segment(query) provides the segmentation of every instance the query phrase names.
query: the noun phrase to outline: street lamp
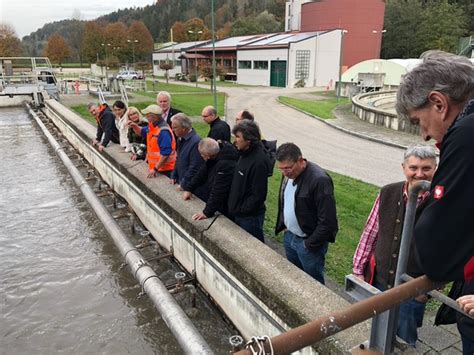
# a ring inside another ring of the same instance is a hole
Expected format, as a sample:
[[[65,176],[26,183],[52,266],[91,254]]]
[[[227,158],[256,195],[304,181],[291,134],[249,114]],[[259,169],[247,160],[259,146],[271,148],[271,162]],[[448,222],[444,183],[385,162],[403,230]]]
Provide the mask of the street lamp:
[[[212,59],[213,79],[211,83],[212,83],[213,89],[212,87],[213,97],[214,106],[217,110],[217,98],[216,77],[216,68],[215,47],[215,7],[214,0],[211,0],[211,21],[212,43]]]
[[[204,33],[203,32],[202,30],[196,32],[191,30],[188,30],[188,33],[192,34],[196,34],[196,36],[194,36],[195,40],[195,61],[195,77],[196,87],[198,87],[198,76],[197,57],[197,40],[200,34]]]
[[[387,32],[387,30],[385,29],[380,31],[376,30],[372,30],[373,35],[374,34],[376,34],[380,33],[381,37],[380,45],[381,47],[382,38],[383,34]],[[376,44],[375,49],[375,57],[373,58],[377,58],[378,57],[377,53],[379,53],[378,51],[378,47]]]
[[[339,75],[337,91],[337,100],[338,102],[340,98],[341,88],[342,75],[343,55],[343,46],[344,34],[347,33],[348,33],[348,31],[344,29],[341,29],[341,35],[340,52],[339,71]]]
[[[135,69],[135,51],[134,46],[135,48],[135,43],[136,43],[140,42],[136,39],[131,40],[129,39],[128,39],[127,42],[132,44],[133,66],[134,68],[132,69]]]

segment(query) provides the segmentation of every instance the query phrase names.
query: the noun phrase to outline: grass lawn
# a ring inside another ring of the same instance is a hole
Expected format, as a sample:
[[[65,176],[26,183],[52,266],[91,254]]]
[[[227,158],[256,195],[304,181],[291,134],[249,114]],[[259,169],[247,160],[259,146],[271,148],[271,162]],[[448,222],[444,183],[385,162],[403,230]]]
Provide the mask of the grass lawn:
[[[203,108],[209,105],[213,105],[213,95],[210,93],[189,93],[175,94],[175,95],[171,91],[172,98],[172,106],[180,110],[185,113],[189,116],[200,116]],[[140,109],[145,107],[150,104],[155,103],[156,93],[150,92],[138,92],[137,94],[151,98],[150,102],[133,105]],[[217,93],[217,108],[219,114],[224,112],[225,93]]]
[[[195,92],[204,93],[210,93],[210,89],[200,88],[201,87],[196,88],[195,86],[175,84],[169,83],[167,84],[165,79],[160,79],[156,85],[153,85],[153,81],[147,80],[147,90],[152,91],[156,93],[160,91],[167,91],[171,94],[178,93],[197,93]]]
[[[336,106],[349,103],[349,98],[342,98],[338,101],[329,94],[321,95],[322,96],[328,96],[328,99],[322,100],[306,100],[298,99],[282,96],[278,98],[281,103],[290,105],[295,107],[305,112],[319,117],[325,119],[329,119],[334,118],[332,111]]]
[[[331,244],[327,255],[326,267],[327,275],[338,283],[343,284],[345,275],[351,273],[352,267],[352,258],[364,226],[379,188],[373,185],[345,176],[335,173],[329,172],[334,182],[339,224],[339,230],[335,243]],[[278,207],[278,194],[281,178],[281,174],[275,167],[273,176],[269,180],[269,185],[266,203],[267,209],[264,226],[264,232],[267,237],[270,237],[282,242],[282,234],[275,236],[274,231]],[[95,121],[89,114],[85,105],[71,107],[73,110],[85,119],[95,125]],[[203,122],[194,122],[193,126],[201,137],[207,136],[209,126]],[[140,108],[146,107],[147,103],[140,103],[136,105]]]

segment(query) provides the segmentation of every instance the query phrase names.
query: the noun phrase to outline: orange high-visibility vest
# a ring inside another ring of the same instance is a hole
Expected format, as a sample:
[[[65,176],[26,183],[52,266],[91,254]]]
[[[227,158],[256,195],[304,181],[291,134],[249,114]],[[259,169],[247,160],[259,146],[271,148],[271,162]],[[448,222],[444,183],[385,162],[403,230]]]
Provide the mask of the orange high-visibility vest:
[[[171,171],[174,169],[177,155],[176,152],[176,141],[173,133],[170,128],[166,125],[160,128],[159,126],[155,127],[149,122],[149,130],[147,136],[147,161],[149,166],[149,170],[153,171],[156,165],[157,165],[161,158],[160,149],[158,142],[158,137],[160,133],[161,129],[169,131],[171,136],[172,142],[172,151],[164,165],[158,169],[159,172],[166,171]]]

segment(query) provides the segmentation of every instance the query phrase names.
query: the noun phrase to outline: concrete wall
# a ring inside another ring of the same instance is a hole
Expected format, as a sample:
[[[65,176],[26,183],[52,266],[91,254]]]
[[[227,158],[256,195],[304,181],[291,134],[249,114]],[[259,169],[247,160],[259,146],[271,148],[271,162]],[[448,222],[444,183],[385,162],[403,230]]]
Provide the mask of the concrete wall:
[[[117,145],[111,145],[101,155],[89,144],[95,133],[94,127],[56,101],[47,100],[45,111],[67,138],[99,172],[102,177],[118,193],[125,198],[138,216],[162,246],[168,249],[172,246],[176,258],[190,272],[195,271],[198,281],[221,308],[247,340],[250,336],[267,334],[273,336],[293,327],[301,325],[311,320],[347,307],[348,303],[289,263],[285,259],[222,216],[208,229],[211,220],[191,221],[191,214],[202,209],[204,204],[196,199],[183,203],[180,193],[171,188],[166,177],[147,179],[145,163],[132,162]],[[302,353],[343,354],[369,337],[369,323],[365,322],[319,343],[312,348],[306,348]]]
[[[352,112],[361,119],[370,123],[391,129],[419,135],[419,127],[412,124],[407,120],[399,118],[394,110],[395,99],[396,91],[386,91],[382,92],[368,93],[358,95],[352,98]],[[393,102],[393,108],[388,108],[389,104]]]
[[[237,50],[237,82],[240,84],[270,86],[270,81],[271,61],[274,60],[288,61],[288,49],[256,49],[254,50]],[[253,61],[268,61],[268,70],[258,69],[253,69]],[[239,69],[239,62],[242,60],[247,60],[252,62],[252,69]]]

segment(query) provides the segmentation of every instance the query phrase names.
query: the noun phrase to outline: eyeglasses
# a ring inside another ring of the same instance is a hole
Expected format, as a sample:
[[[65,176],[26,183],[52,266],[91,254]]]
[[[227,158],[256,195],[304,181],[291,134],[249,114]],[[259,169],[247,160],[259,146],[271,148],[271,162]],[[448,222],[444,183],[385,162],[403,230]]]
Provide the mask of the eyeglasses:
[[[279,166],[277,163],[277,168],[281,171],[291,171],[295,166],[297,162],[294,162],[292,165],[288,166]]]

